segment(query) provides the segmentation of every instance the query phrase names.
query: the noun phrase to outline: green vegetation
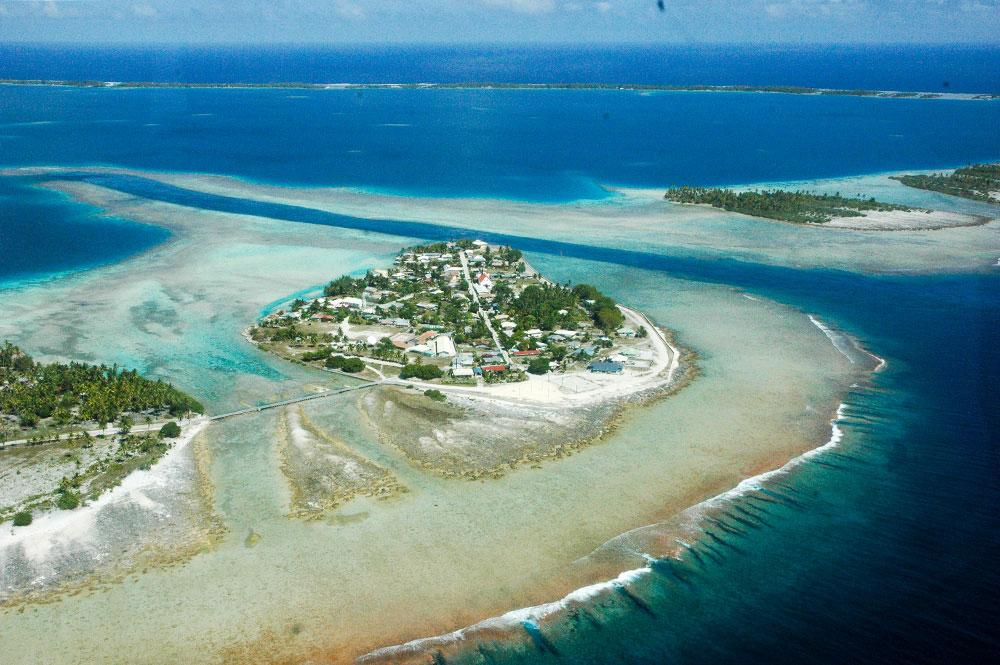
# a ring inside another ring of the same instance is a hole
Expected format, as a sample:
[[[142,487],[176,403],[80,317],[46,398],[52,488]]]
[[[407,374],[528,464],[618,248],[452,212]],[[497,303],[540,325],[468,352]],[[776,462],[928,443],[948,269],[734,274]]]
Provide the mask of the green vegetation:
[[[440,390],[434,389],[429,389],[424,391],[424,395],[435,401],[442,402],[446,401],[446,396]]]
[[[76,493],[69,491],[65,491],[60,494],[57,503],[57,507],[63,510],[72,510],[76,508],[80,505],[80,498]]]
[[[547,373],[549,370],[549,358],[539,356],[533,359],[529,363],[528,368],[528,372],[533,374],[540,375]]]
[[[181,436],[181,429],[177,422],[171,421],[162,426],[159,432],[159,438],[175,438]]]
[[[737,213],[801,224],[820,224],[828,222],[837,217],[863,217],[865,212],[873,211],[911,210],[905,206],[879,202],[872,198],[868,199],[844,197],[839,194],[818,194],[801,191],[770,190],[737,192],[728,189],[712,188],[681,187],[669,189],[664,198],[671,202],[689,204],[703,204]]]
[[[994,203],[1000,203],[1000,197],[994,195],[1000,194],[1000,163],[970,165],[956,170],[950,176],[940,173],[925,175],[911,175],[893,176],[892,178],[910,187],[934,191],[969,199]]]
[[[423,380],[431,380],[441,378],[443,374],[442,370],[435,365],[416,363],[405,365],[398,376],[403,379],[416,378]]]
[[[0,349],[0,417],[15,418],[22,428],[31,428],[42,424],[65,427],[94,421],[102,427],[119,419],[123,430],[127,431],[134,423],[134,416],[154,417],[165,413],[177,417],[193,412],[204,413],[204,408],[198,401],[165,382],[145,379],[135,371],[120,370],[117,366],[54,363],[48,364],[36,363],[31,357],[8,341]]]
[[[614,300],[602,294],[593,286],[586,284],[578,284],[573,287],[573,292],[582,300],[584,308],[591,314],[594,324],[606,332],[618,329],[624,322],[624,317],[618,309]]]
[[[33,519],[31,511],[19,511],[13,517],[13,526],[18,527],[31,525]]]
[[[349,373],[357,373],[363,371],[366,366],[363,360],[359,358],[349,358],[342,355],[332,355],[325,361],[324,365],[329,368],[336,369]]]

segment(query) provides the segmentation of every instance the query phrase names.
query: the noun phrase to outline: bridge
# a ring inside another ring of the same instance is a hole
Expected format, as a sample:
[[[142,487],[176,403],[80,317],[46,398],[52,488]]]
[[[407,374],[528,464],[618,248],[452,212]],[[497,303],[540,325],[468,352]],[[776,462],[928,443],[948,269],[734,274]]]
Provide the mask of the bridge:
[[[348,392],[355,391],[379,385],[380,381],[370,381],[357,385],[305,395],[276,402],[264,404],[213,416],[207,418],[208,421],[215,421],[285,406],[315,399],[319,399]]]
[[[304,395],[275,402],[263,404],[213,416],[201,416],[188,421],[182,424],[188,425],[203,422],[211,422],[259,412],[311,400],[320,399],[372,387],[380,384],[382,381],[368,381],[357,385]],[[79,432],[68,432],[55,437],[37,440],[23,439],[7,441],[0,441],[0,449],[21,445],[48,443],[68,439],[79,434]],[[149,424],[138,424],[132,427],[130,431],[134,433],[159,431],[165,423],[151,423]],[[94,430],[86,432],[92,436],[109,436],[121,432],[119,427],[110,427],[102,430]],[[352,378],[357,378],[350,375],[344,374]]]

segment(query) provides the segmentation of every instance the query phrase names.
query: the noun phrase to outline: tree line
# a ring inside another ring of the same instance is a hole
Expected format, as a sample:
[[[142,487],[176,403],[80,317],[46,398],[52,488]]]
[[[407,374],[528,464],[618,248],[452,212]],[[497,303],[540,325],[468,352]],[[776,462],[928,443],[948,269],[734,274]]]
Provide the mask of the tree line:
[[[197,400],[162,380],[153,381],[142,377],[134,370],[124,370],[115,365],[111,366],[76,363],[37,363],[19,348],[7,341],[0,350],[0,414],[17,417],[21,427],[33,427],[49,417],[59,425],[68,425],[94,421],[102,427],[128,414],[159,414],[165,412],[176,418],[191,412],[204,413],[204,407]]]
[[[819,194],[802,191],[768,190],[755,190],[740,192],[722,188],[676,187],[668,190],[664,198],[671,202],[689,204],[702,204],[737,213],[795,223],[826,223],[837,217],[861,217],[867,211],[911,210],[906,206],[881,202],[873,198],[857,198],[841,196],[839,192],[835,194]]]

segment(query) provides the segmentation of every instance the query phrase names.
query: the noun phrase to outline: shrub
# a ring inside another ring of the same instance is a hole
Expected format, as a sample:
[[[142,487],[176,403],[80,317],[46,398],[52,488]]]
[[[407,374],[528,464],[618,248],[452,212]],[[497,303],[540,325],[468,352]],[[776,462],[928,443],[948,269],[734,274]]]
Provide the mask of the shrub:
[[[58,507],[63,510],[72,510],[78,507],[80,503],[79,496],[72,492],[63,492],[60,496],[57,502]]]
[[[174,421],[170,421],[161,427],[159,434],[160,438],[175,438],[181,435],[181,427]]]
[[[424,392],[424,395],[435,401],[443,402],[446,401],[446,397],[440,390],[434,389],[429,389]]]
[[[31,524],[33,519],[32,515],[30,511],[22,511],[16,513],[13,518],[13,524],[15,527],[26,526]]]
[[[304,361],[309,361],[324,360],[330,357],[333,350],[327,347],[314,351],[309,351],[303,354],[300,358]]]
[[[416,378],[423,380],[431,380],[443,377],[443,371],[438,367],[434,365],[416,364],[408,364],[403,367],[399,375],[401,379]]]
[[[540,375],[547,373],[549,370],[549,362],[548,358],[542,357],[538,357],[530,360],[527,371],[533,374]]]
[[[348,358],[342,355],[336,355],[328,358],[324,363],[326,367],[336,369],[350,373],[357,373],[363,371],[367,365],[359,358]]]

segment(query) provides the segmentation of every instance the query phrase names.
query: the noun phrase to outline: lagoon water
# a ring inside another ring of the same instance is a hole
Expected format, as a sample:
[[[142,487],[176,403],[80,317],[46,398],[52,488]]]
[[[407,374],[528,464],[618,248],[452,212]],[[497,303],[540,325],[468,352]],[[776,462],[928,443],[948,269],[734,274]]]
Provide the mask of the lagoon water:
[[[721,252],[665,248],[653,232],[625,241],[537,229],[528,233],[501,218],[486,224],[477,217],[464,225],[488,234],[521,236],[534,264],[556,280],[571,279],[582,269],[597,286],[678,329],[681,342],[706,346],[704,387],[726,374],[739,342],[797,344],[803,323],[788,310],[788,337],[744,312],[746,331],[727,331],[722,311],[737,314],[745,296],[769,298],[809,313],[858,339],[890,364],[844,398],[840,447],[803,463],[765,486],[775,495],[732,502],[761,519],[737,534],[717,532],[729,545],[707,542],[676,571],[647,574],[617,596],[539,627],[527,620],[521,638],[455,657],[462,663],[715,663],[750,658],[768,662],[985,662],[995,656],[1000,542],[1000,407],[1000,352],[992,341],[1000,327],[1000,274],[982,264],[942,274],[929,265],[921,275],[876,275],[811,266],[719,260]],[[426,197],[446,195],[599,205],[610,197],[601,185],[732,184],[839,177],[906,169],[940,168],[1000,158],[1000,103],[714,94],[557,91],[463,91],[99,90],[1,87],[0,166],[107,164],[153,170],[225,174],[251,181],[300,186],[347,186]],[[349,217],[177,190],[135,177],[83,175],[80,179],[155,203],[185,203],[210,234],[215,220],[232,241],[204,248],[204,264],[233,266],[227,274],[193,269],[169,292],[133,282],[127,261],[72,277],[64,273],[122,260],[169,238],[167,230],[112,218],[31,185],[40,178],[2,178],[3,249],[32,247],[32,261],[0,262],[0,333],[50,357],[58,356],[56,324],[31,316],[30,298],[80,292],[69,284],[93,274],[115,294],[137,299],[145,309],[102,303],[115,317],[97,321],[62,353],[131,364],[173,377],[217,409],[288,393],[312,378],[261,357],[239,341],[240,317],[319,282],[323,271],[364,270],[413,238],[441,237],[441,227]],[[316,541],[275,518],[283,491],[269,474],[271,422],[263,419],[228,426],[212,434],[217,508],[238,540],[252,527],[263,533],[258,557],[272,564],[293,560],[297,537],[315,560],[312,575],[339,574]],[[223,601],[199,588],[199,571],[217,574],[231,563],[234,585],[218,584],[224,597],[285,612],[280,618],[335,630],[339,619],[308,615],[322,602],[323,588],[303,589],[301,617],[274,599],[287,572],[276,570],[251,589],[235,585],[255,573],[254,561],[224,548],[219,558],[195,557],[183,575],[161,570],[100,602],[70,599],[62,609],[96,613],[124,625],[121,607],[176,580],[168,600],[208,617],[215,611],[219,635],[248,629]],[[505,482],[554,497],[553,531],[577,518],[581,542],[608,531],[596,510],[602,487],[575,517],[559,483],[598,478],[573,461],[542,485],[521,474]],[[472,515],[499,490],[486,485],[480,500],[470,489],[404,475],[424,513],[438,507]],[[635,457],[682,434],[655,428],[658,415],[684,416],[670,400],[631,423],[621,435]],[[497,565],[484,548],[478,562],[437,545],[462,572],[432,603],[466,591],[471,605],[490,593],[474,585]],[[638,520],[643,494],[661,491],[644,468],[647,484],[629,488],[622,513]],[[408,575],[434,576],[417,565],[368,562],[395,575],[403,604]],[[624,469],[632,458],[598,446],[580,458]],[[42,630],[60,625],[59,603],[26,620],[23,627]],[[407,473],[404,465],[360,435],[351,435],[389,467]],[[277,271],[289,266],[266,290],[253,281],[255,270]],[[372,528],[394,528],[383,512],[362,506]],[[350,423],[350,411],[341,406],[310,417]],[[224,221],[222,211],[296,222]],[[678,403],[723,394],[695,385]],[[337,547],[364,550],[347,531],[336,531]],[[273,241],[273,248],[236,232],[238,223]],[[502,536],[486,524],[474,526],[486,545]],[[537,529],[541,520],[516,517],[514,500],[508,518]],[[525,574],[546,555],[524,553]],[[399,541],[434,549],[407,530]],[[760,367],[733,364],[748,376]],[[243,282],[262,292],[241,294]],[[586,552],[602,543],[577,542]]]

